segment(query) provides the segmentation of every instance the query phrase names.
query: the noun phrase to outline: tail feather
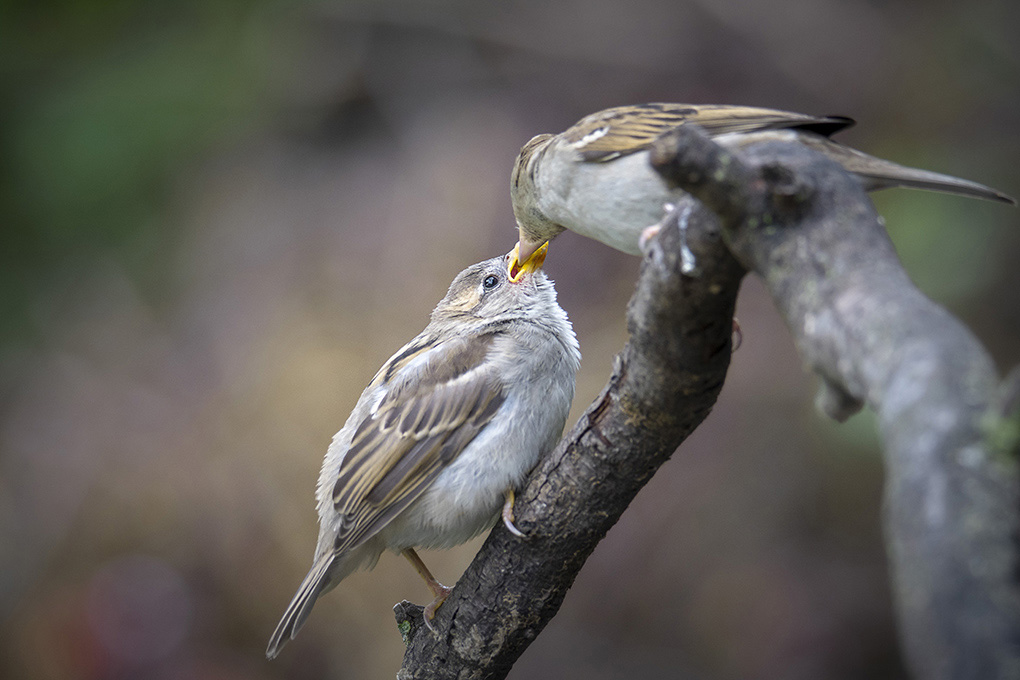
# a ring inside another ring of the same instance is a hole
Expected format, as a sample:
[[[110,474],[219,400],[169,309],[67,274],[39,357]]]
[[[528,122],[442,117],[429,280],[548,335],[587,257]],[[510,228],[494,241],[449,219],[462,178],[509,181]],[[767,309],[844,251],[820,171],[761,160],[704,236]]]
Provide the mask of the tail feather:
[[[876,173],[860,172],[855,173],[864,180],[868,189],[873,190],[897,186],[920,189],[977,198],[1016,205],[1015,199],[997,190],[976,182],[934,172],[900,166],[896,166],[888,171]]]
[[[273,633],[270,639],[266,654],[268,659],[275,658],[284,644],[294,638],[308,617],[314,604],[319,596],[326,588],[329,583],[330,571],[336,557],[332,551],[327,551],[315,563],[302,582]]]
[[[893,187],[907,187],[965,196],[1001,202],[1016,205],[1016,200],[997,190],[979,183],[948,175],[904,166],[866,154],[823,137],[812,135],[802,135],[800,140],[808,146],[817,150],[839,163],[848,171],[863,179],[867,191]]]

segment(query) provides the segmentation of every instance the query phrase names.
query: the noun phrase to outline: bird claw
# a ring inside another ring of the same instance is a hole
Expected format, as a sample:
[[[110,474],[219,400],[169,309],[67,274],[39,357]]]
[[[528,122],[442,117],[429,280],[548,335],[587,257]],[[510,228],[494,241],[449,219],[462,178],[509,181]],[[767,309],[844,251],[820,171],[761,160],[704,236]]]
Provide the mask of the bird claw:
[[[438,632],[432,622],[438,609],[448,597],[453,589],[442,585],[437,582],[429,586],[436,596],[434,600],[423,609],[423,620],[425,625],[434,635]]]
[[[515,526],[514,521],[513,508],[515,496],[512,488],[506,492],[505,501],[501,514],[504,525],[512,534],[520,538],[526,538],[526,535]]]
[[[437,632],[431,621],[435,616],[437,610],[449,596],[453,589],[442,584],[436,580],[413,548],[406,548],[401,552],[417,571],[434,597],[433,601],[423,609],[423,621],[432,634]]]
[[[642,252],[646,252],[650,242],[660,231],[660,226],[656,224],[644,228],[641,233],[639,239],[639,247]]]

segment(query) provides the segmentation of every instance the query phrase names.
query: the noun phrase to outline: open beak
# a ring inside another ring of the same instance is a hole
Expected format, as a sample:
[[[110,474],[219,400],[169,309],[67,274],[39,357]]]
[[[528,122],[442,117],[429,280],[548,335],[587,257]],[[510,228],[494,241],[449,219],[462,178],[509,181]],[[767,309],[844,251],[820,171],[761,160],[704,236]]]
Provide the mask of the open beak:
[[[531,249],[528,254],[522,261],[521,251],[522,247],[520,241],[515,247],[511,254],[508,269],[508,274],[512,283],[519,283],[525,275],[540,270],[544,262],[548,248],[548,243],[546,242],[537,247]]]
[[[519,251],[519,263],[526,263],[542,246],[548,242],[547,240],[533,240],[527,237],[522,230],[519,229],[519,239],[518,243]]]

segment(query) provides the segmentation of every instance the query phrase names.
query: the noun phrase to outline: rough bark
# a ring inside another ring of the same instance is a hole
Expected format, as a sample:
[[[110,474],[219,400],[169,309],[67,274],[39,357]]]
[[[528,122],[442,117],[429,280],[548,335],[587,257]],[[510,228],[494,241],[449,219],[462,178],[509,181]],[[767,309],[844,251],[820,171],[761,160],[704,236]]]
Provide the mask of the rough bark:
[[[402,602],[395,612],[408,645],[399,678],[501,678],[554,614],[582,564],[640,488],[711,410],[729,364],[731,317],[745,267],[761,275],[794,334],[801,356],[822,379],[821,407],[839,420],[866,404],[878,413],[888,472],[885,527],[905,655],[916,678],[1020,678],[1020,584],[1017,555],[1019,496],[1017,458],[1020,429],[1020,372],[1000,387],[992,364],[978,342],[956,320],[917,291],[902,270],[880,221],[858,183],[837,165],[800,145],[775,142],[752,144],[733,153],[714,144],[694,128],[683,128],[659,140],[652,157],[658,170],[692,195],[667,216],[648,250],[628,313],[630,340],[618,358],[608,385],[553,453],[532,474],[516,505],[517,523],[529,536],[523,541],[497,526],[436,617],[437,636],[421,626],[420,608]]]
[[[399,678],[501,678],[554,615],[583,563],[639,490],[711,410],[721,388],[730,359],[733,310],[743,270],[722,245],[713,216],[702,210],[685,215],[697,237],[689,240],[702,274],[694,278],[683,275],[676,212],[666,219],[673,225],[651,244],[628,310],[630,340],[616,359],[609,383],[575,426],[530,477],[515,504],[516,524],[528,537],[519,540],[498,524],[437,614],[435,636],[421,625],[420,608],[403,602],[394,611],[408,645]]]
[[[1017,372],[1000,387],[993,364],[981,345],[963,325],[915,289],[898,260],[878,215],[854,178],[832,162],[797,145],[770,143],[743,148],[738,158],[691,130],[682,130],[660,141],[655,158],[661,171],[720,215],[726,244],[745,266],[761,275],[793,333],[802,358],[822,379],[819,405],[834,418],[843,419],[865,404],[878,414],[887,472],[885,492],[885,530],[904,654],[915,678],[1020,678],[1020,585],[1017,544],[1020,504],[1017,459]]]

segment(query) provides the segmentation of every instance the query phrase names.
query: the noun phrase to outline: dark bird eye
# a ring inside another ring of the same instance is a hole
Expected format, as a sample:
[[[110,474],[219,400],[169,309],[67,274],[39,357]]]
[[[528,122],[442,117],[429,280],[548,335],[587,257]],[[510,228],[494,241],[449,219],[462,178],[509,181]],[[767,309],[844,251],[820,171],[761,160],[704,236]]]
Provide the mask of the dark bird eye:
[[[488,275],[483,279],[482,284],[484,289],[489,290],[493,289],[499,282],[498,276],[493,275]]]

